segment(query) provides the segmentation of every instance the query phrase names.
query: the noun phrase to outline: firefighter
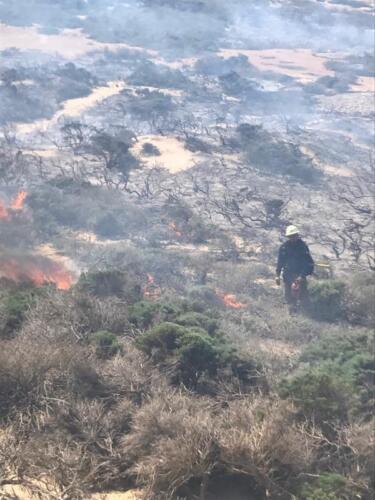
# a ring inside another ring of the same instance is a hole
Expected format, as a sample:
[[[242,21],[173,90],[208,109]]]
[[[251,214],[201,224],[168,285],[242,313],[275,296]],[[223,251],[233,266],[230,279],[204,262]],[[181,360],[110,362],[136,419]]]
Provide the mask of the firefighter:
[[[306,277],[312,274],[314,269],[314,263],[307,245],[301,238],[297,227],[293,225],[289,225],[286,229],[286,233],[287,241],[282,244],[279,250],[276,271],[276,282],[279,286],[281,273],[284,281],[285,297],[286,301],[289,306],[290,312],[296,312],[299,300],[305,308],[308,304],[308,300],[307,281]]]

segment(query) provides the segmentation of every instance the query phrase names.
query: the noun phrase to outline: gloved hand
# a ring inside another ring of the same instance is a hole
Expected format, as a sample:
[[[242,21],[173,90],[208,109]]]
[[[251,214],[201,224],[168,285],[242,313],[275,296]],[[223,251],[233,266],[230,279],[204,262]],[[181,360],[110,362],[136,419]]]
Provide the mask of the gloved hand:
[[[281,280],[280,281],[280,276],[276,276],[275,281],[277,286],[280,286]]]

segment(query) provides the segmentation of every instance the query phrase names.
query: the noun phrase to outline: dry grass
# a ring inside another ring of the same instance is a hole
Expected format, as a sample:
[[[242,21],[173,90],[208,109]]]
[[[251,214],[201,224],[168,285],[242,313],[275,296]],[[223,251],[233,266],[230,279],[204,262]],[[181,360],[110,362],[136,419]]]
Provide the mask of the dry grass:
[[[125,438],[123,443],[125,452],[131,456],[134,464],[130,470],[140,484],[146,486],[147,498],[174,498],[183,491],[183,487],[198,482],[202,495],[210,486],[210,477],[219,471],[221,475],[240,474],[248,478],[249,483],[255,481],[260,491],[274,491],[276,495],[283,487],[276,479],[278,472],[287,470],[290,478],[307,468],[314,458],[315,440],[300,426],[293,423],[293,410],[281,401],[267,402],[260,399],[246,399],[229,403],[226,407],[222,408],[206,400],[198,400],[179,394],[170,394],[151,401],[136,413],[131,434]]]

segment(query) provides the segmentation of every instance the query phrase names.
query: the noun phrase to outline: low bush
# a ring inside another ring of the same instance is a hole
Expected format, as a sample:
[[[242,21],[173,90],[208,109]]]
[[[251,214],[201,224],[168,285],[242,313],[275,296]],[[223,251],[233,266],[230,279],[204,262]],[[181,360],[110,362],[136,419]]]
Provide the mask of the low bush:
[[[352,394],[350,389],[337,374],[331,373],[325,369],[310,369],[296,375],[290,379],[282,382],[280,388],[280,395],[291,399],[303,416],[312,422],[325,428],[327,423],[330,425],[339,422],[346,422],[348,418],[348,413],[350,406]]]
[[[362,498],[359,489],[352,485],[350,481],[345,477],[336,473],[324,473],[311,485],[305,486],[302,491],[302,500],[351,500],[354,498]]]
[[[5,293],[1,300],[0,308],[1,312],[1,322],[0,337],[11,337],[21,326],[25,318],[26,312],[36,303],[36,299],[43,294],[43,289],[35,287],[32,283],[25,283],[15,288],[9,288]]]
[[[263,367],[253,359],[240,356],[223,335],[216,334],[210,334],[204,329],[198,326],[183,326],[179,324],[170,322],[165,322],[158,325],[139,337],[137,341],[138,347],[163,369],[169,371],[171,380],[175,384],[182,383],[192,389],[196,389],[203,375],[211,377],[220,371],[220,375],[225,378],[235,377],[242,386],[253,387],[259,385],[265,386]],[[188,319],[197,319],[204,323],[207,319],[199,315],[193,317],[189,312]],[[200,390],[213,390],[208,388],[209,384],[203,384]]]
[[[190,326],[202,328],[207,331],[211,336],[216,332],[218,328],[218,321],[206,315],[198,312],[188,312],[177,317],[175,321],[179,324],[183,326]]]
[[[142,154],[146,156],[160,156],[161,154],[159,149],[154,144],[147,142],[145,142],[142,146]]]
[[[309,365],[299,369],[288,379],[281,382],[280,389],[280,395],[291,398],[303,415],[311,421],[321,426],[325,430],[331,429],[338,423],[346,423],[353,417],[358,415],[367,418],[371,415],[374,405],[373,383],[375,378],[375,361],[372,354],[371,341],[371,336],[363,332],[350,333],[350,334],[337,333],[326,337],[321,340],[311,343],[301,355],[300,361]]]
[[[348,400],[353,414],[359,413],[365,416],[372,414],[375,401],[374,394],[372,389],[375,378],[375,360],[373,354],[373,338],[370,332],[357,331],[345,334],[341,333],[325,337],[324,339],[311,343],[306,349],[301,357],[301,361],[309,363],[311,367],[318,368],[340,379],[346,387]]]
[[[247,485],[249,496],[262,500],[269,498],[287,498],[278,496],[284,491],[290,481],[311,464],[314,456],[313,436],[305,433],[303,428],[293,422],[293,413],[288,405],[277,400],[273,402],[245,399],[230,402],[218,412],[210,401],[204,398],[195,399],[181,394],[163,394],[143,406],[135,413],[131,431],[123,440],[123,454],[129,457],[131,464],[130,473],[146,491],[146,497],[164,499],[205,497],[210,498],[218,477],[229,478],[236,473]]]
[[[178,348],[180,339],[190,331],[187,328],[171,322],[165,322],[156,326],[141,336],[137,340],[137,344],[141,350],[150,356],[155,354],[157,352],[157,358],[162,360]]]
[[[348,319],[351,323],[358,324],[374,328],[375,326],[375,309],[374,305],[375,299],[375,283],[374,278],[370,272],[365,274],[359,274],[353,277],[348,286],[346,292],[345,302],[346,312]]]
[[[108,359],[112,357],[122,350],[116,335],[110,332],[106,331],[99,331],[93,334],[93,338],[96,348],[96,354],[98,358],[104,359]]]
[[[136,303],[129,308],[129,321],[139,328],[146,329],[158,323],[165,321],[171,321],[183,311],[183,305],[181,304],[161,301],[157,302],[143,300]]]
[[[339,281],[327,279],[325,280],[309,281],[309,295],[310,297],[309,312],[314,319],[319,320],[332,322],[340,320],[345,318],[345,284]]]
[[[101,271],[93,271],[81,274],[80,278],[77,284],[78,289],[94,296],[102,298],[113,296],[124,299],[127,303],[131,304],[141,299],[141,279],[130,272],[117,270],[105,270]]]

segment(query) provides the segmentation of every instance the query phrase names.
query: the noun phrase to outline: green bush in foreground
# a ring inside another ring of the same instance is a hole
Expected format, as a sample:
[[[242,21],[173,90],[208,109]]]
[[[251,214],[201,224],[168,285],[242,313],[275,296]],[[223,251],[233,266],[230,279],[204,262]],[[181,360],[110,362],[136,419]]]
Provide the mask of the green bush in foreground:
[[[348,480],[342,475],[334,473],[327,473],[321,475],[315,482],[313,485],[305,486],[302,491],[302,500],[351,500],[354,498],[360,498],[362,497],[356,493],[350,485]]]
[[[311,369],[305,371],[282,383],[280,391],[281,396],[290,398],[296,405],[299,409],[304,417],[317,424],[323,426],[328,422],[346,421],[348,414],[348,400],[351,393],[350,388],[336,375],[331,373],[327,370],[321,369]]]

